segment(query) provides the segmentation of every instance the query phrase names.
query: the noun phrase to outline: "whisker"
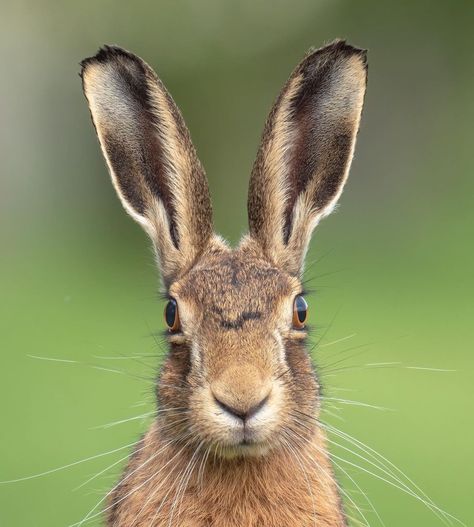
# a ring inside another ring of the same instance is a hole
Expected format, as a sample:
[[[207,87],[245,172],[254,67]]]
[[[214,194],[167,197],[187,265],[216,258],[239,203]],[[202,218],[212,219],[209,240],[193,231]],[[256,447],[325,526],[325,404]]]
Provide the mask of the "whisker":
[[[332,452],[331,457],[334,457],[344,463],[346,463],[353,467],[358,469],[394,487],[420,501],[435,513],[443,523],[448,524],[448,523],[443,517],[446,513],[449,517],[450,515],[435,505],[431,504],[425,500],[417,494],[412,491],[407,489],[403,486],[397,484],[357,464],[343,458],[333,453]]]
[[[155,384],[156,380],[154,378],[141,376],[122,370],[115,368],[111,368],[105,367],[91,363],[84,362],[73,360],[56,358],[52,357],[48,357],[33,355],[27,355],[27,357],[37,360],[39,360],[60,363],[71,364],[89,367],[95,370],[124,375],[142,381]]]
[[[358,334],[354,333],[349,335],[335,340],[324,344],[320,344],[319,347],[319,348],[323,348],[331,346],[344,341],[352,338],[356,336]]]
[[[142,513],[146,508],[146,507],[152,500],[156,494],[162,487],[166,482],[173,472],[173,466],[171,469],[149,496],[143,504],[141,508],[136,515],[130,527],[134,526]],[[161,468],[153,475],[153,479],[155,477],[181,453],[188,445],[186,442],[183,447]],[[167,497],[173,488],[173,485],[170,485],[170,488],[166,494],[157,510],[155,512],[151,525],[153,525],[155,520],[165,501]],[[178,478],[184,470],[184,469],[178,474]]]
[[[327,335],[331,328],[332,328],[335,321],[340,311],[340,307],[333,316],[328,325],[325,329],[321,335],[316,341],[314,345],[310,348],[310,354],[311,354],[313,350],[317,348]]]
[[[144,419],[153,415],[156,417],[162,414],[167,413],[167,415],[182,415],[187,408],[184,405],[179,407],[169,408],[160,408],[157,410],[152,410],[148,412],[123,419],[109,423],[92,427],[91,430],[104,429],[111,428],[118,425],[139,419]]]
[[[155,358],[158,356],[154,353],[149,353],[151,354],[128,355],[130,356],[124,355],[117,356],[97,355],[93,355],[92,357],[98,360],[134,360],[142,358]],[[147,365],[146,364],[142,362],[141,364]]]
[[[399,362],[385,362],[381,363],[368,363],[356,365],[343,366],[338,368],[328,368],[323,366],[321,370],[325,377],[333,377],[335,373],[376,369],[402,369],[418,371],[423,371],[437,373],[449,373],[456,372],[456,370],[416,366],[409,366]],[[351,358],[350,356],[345,359]]]
[[[328,438],[328,442],[347,450],[352,454],[362,459],[393,479],[395,483],[356,464],[332,454],[331,456],[349,464],[383,481],[420,501],[438,517],[442,521],[445,523],[451,519],[462,525],[465,525],[457,518],[438,507],[414,482],[392,463],[380,454],[363,443],[348,435],[334,427],[326,423],[322,423],[315,417],[304,413],[298,410],[294,410],[298,413],[319,423],[320,426],[350,442],[373,458],[378,464],[376,464],[347,448]],[[384,462],[389,464],[423,495],[423,497],[418,494],[411,488],[406,485],[392,470],[387,468]]]
[[[199,486],[202,491],[203,485],[203,480],[204,468],[206,464],[211,450],[211,446],[209,445],[205,452],[205,453],[202,457],[201,464],[198,473],[198,478],[197,478],[199,485]]]
[[[121,458],[117,461],[107,467],[85,481],[78,486],[73,489],[73,493],[74,492],[85,486],[89,483],[120,463],[128,459],[129,459],[130,455]],[[134,451],[137,452],[142,451],[145,447],[145,446],[138,449]]]
[[[111,422],[101,425],[95,426],[90,428],[90,430],[105,429],[111,428],[118,425],[135,420],[143,419],[157,413],[155,409],[152,411],[148,412],[135,416],[128,418],[122,419],[117,421]]]
[[[415,370],[428,371],[435,372],[439,372],[443,373],[447,372],[454,372],[458,371],[454,369],[449,369],[433,368],[429,367],[413,366],[405,366],[406,369]]]
[[[27,354],[26,356],[29,358],[37,360],[47,361],[65,363],[77,364],[81,364],[79,361],[67,359],[63,359],[48,357],[39,356],[35,355]]]
[[[88,365],[92,368],[100,371],[104,371],[117,374],[125,375],[151,384],[155,384],[156,380],[153,378],[145,377],[133,374],[130,373],[123,370],[121,370],[114,368],[108,368],[100,366],[94,365]]]
[[[320,396],[321,399],[329,401],[335,401],[341,404],[357,406],[374,409],[384,411],[396,411],[393,409],[389,408],[362,402],[348,399],[337,398],[337,397]]]
[[[346,354],[352,351],[358,350],[362,349],[363,350],[344,357],[332,362],[326,363],[320,360],[319,367],[320,371],[324,371],[329,370],[335,366],[351,359],[359,356],[364,354],[368,352],[368,350],[363,348],[368,348],[372,343],[365,343],[367,344],[362,344],[350,347],[342,350],[334,354],[333,357],[338,356]]]
[[[289,437],[286,443],[286,447],[291,455],[293,452],[293,455],[297,461],[303,474],[306,481],[307,487],[310,494],[313,508],[313,513],[314,517],[315,525],[317,525],[317,517],[316,506],[314,497],[309,480],[308,476],[300,457],[298,455],[297,451],[293,447],[290,442]]]
[[[105,512],[124,500],[148,483],[152,479],[173,460],[173,458],[166,463],[160,470],[147,479],[137,487],[118,500],[113,503],[100,512],[93,514],[93,513],[115,490],[134,474],[145,466],[158,456],[175,441],[170,439],[165,445],[152,455],[144,462],[131,472],[129,473],[110,490],[87,514],[82,520],[69,526],[70,527],[80,527],[85,523],[101,515]]]
[[[16,483],[29,480],[38,478],[61,471],[66,469],[80,464],[86,462],[94,460],[104,456],[112,454],[133,446],[140,442],[138,441],[131,443],[126,445],[109,451],[104,453],[94,455],[68,464],[33,475],[9,480],[0,481],[0,484],[7,484]]]
[[[169,521],[169,527],[172,527],[173,523],[172,522],[174,516],[174,512],[176,507],[179,503],[177,518],[179,519],[180,510],[181,506],[181,497],[183,496],[195,466],[197,460],[195,461],[197,454],[204,443],[202,440],[201,443],[198,445],[189,461],[186,469],[182,476],[176,492],[171,511]]]
[[[347,478],[353,483],[363,496],[370,507],[382,525],[384,527],[386,526],[382,519],[372,502],[369,498],[366,493],[349,473],[347,470],[346,470],[339,464],[332,459],[332,461],[337,468],[344,473]]]
[[[355,502],[348,492],[343,489],[336,481],[335,483],[336,487],[338,488],[339,492],[347,498],[357,511],[361,517],[364,521],[366,527],[371,527],[367,519],[360,508]],[[321,471],[329,480],[333,479],[326,470],[325,470],[311,458],[305,457],[305,459],[311,463],[316,469]],[[308,439],[298,434],[292,429],[290,430],[292,435],[299,439],[304,441],[309,444],[310,442]],[[321,450],[313,444],[320,452]],[[322,453],[326,454],[325,452]]]
[[[323,407],[325,408],[322,408],[322,412],[324,412],[331,416],[332,417],[339,419],[337,420],[345,421],[345,419],[341,416],[327,409],[327,407]]]
[[[399,483],[404,485],[408,488],[396,475],[390,467],[391,467],[399,474],[422,495],[426,502],[430,504],[437,509],[443,514],[462,524],[462,522],[453,516],[439,508],[427,494],[401,470],[389,460],[381,454],[361,441],[338,429],[326,423],[319,423],[329,431],[333,433],[342,439],[347,441],[354,446],[360,449],[378,463],[380,463],[383,468],[378,467],[380,470],[389,475]],[[344,448],[341,444],[337,446]],[[371,462],[364,458],[366,462]],[[410,490],[416,494],[411,488]],[[357,456],[353,451],[352,453]]]
[[[158,516],[159,513],[162,509],[166,503],[168,497],[174,488],[173,485],[170,485],[168,490],[161,501],[161,502],[154,515],[151,522],[151,525],[154,525],[155,520]],[[172,471],[170,471],[159,486],[157,490],[162,487],[164,483],[172,473]],[[137,515],[134,521],[130,527],[132,527],[137,523],[135,523],[137,520],[143,509],[141,509],[139,513]],[[184,470],[183,468],[178,474],[177,477],[178,478],[183,474]],[[156,491],[152,494],[155,495]]]

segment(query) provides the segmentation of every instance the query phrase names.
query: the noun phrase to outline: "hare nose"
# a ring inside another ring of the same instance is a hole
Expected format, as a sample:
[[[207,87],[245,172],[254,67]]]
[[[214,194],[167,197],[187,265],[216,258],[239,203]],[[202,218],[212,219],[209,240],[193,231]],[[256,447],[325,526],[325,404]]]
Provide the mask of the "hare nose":
[[[220,408],[227,413],[242,420],[244,422],[254,416],[268,401],[269,395],[267,395],[257,403],[245,409],[241,407],[237,408],[228,404],[229,403],[224,402],[218,398],[214,395],[215,401]]]

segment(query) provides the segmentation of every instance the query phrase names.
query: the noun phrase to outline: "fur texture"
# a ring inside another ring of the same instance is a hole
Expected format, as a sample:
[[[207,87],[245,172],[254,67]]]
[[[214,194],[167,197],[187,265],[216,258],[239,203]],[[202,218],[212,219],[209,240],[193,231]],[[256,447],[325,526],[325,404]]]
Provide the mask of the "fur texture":
[[[157,382],[158,417],[133,453],[121,481],[110,491],[105,509],[109,527],[267,527],[346,526],[345,517],[322,430],[318,425],[320,387],[306,347],[307,329],[294,327],[293,310],[294,299],[303,292],[300,279],[304,257],[314,227],[334,206],[346,181],[361,113],[366,80],[366,53],[339,41],[307,55],[289,79],[270,113],[250,182],[249,201],[250,232],[234,250],[213,232],[209,194],[204,174],[179,111],[155,74],[141,59],[119,48],[105,47],[96,56],[83,62],[82,79],[92,116],[115,187],[127,211],[146,229],[155,247],[168,296],[177,302],[180,323],[178,329],[167,334],[170,348]]]

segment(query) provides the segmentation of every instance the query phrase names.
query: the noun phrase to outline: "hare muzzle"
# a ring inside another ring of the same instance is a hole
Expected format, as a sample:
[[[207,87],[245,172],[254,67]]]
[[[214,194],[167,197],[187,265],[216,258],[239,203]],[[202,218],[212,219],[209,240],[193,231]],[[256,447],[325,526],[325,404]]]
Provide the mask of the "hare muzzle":
[[[259,443],[263,443],[271,430],[275,414],[278,410],[276,391],[272,394],[273,382],[269,377],[265,378],[263,372],[250,364],[233,364],[227,368],[217,380],[210,385],[211,392],[215,403],[214,408],[215,418],[220,421],[228,427],[228,436],[229,446],[255,446]]]

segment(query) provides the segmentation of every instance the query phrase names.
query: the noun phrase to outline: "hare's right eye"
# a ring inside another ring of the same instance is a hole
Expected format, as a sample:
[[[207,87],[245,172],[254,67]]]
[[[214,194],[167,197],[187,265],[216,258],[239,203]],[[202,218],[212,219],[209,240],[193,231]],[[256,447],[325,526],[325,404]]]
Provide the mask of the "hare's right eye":
[[[301,329],[305,328],[305,324],[307,319],[308,309],[308,305],[306,301],[302,295],[298,295],[294,300],[293,309],[293,327],[297,329]]]
[[[166,323],[170,332],[177,332],[180,328],[180,323],[179,316],[178,307],[177,303],[175,299],[170,299],[166,305],[164,314]]]

